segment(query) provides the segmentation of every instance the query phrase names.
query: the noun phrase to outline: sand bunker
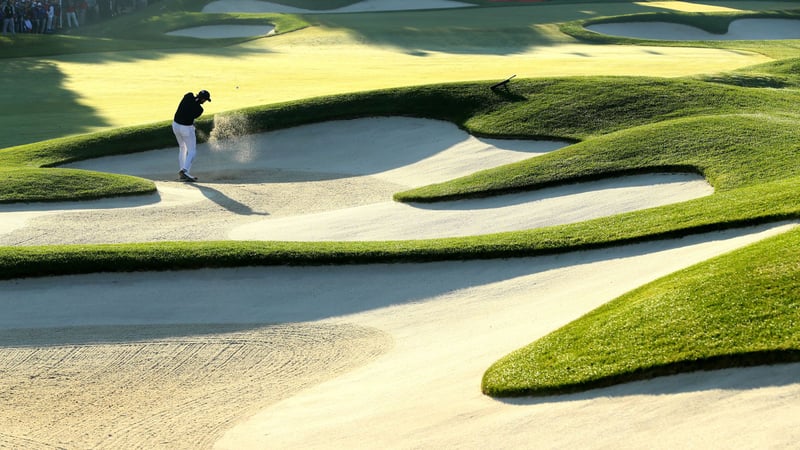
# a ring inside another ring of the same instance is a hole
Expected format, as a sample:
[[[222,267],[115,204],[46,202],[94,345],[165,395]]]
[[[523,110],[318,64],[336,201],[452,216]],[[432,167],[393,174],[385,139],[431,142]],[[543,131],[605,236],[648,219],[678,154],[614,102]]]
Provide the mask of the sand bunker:
[[[475,7],[472,4],[449,0],[365,0],[340,8],[329,10],[310,10],[273,3],[255,0],[222,0],[209,2],[201,11],[207,13],[281,13],[306,14],[350,13],[359,12],[370,12],[393,11]]]
[[[432,204],[404,204],[390,201],[326,212],[273,219],[263,219],[231,229],[229,239],[243,239],[318,241],[334,240],[339,241],[372,240],[422,239],[465,236],[520,230],[578,222],[598,217],[626,212],[646,204],[652,207],[689,200],[705,193],[710,196],[714,190],[700,176],[691,174],[653,174],[649,175],[625,177],[546,189],[539,191],[507,195],[496,198],[455,201]]]
[[[585,27],[592,31],[608,35],[644,39],[667,40],[767,40],[800,39],[800,20],[780,19],[740,19],[732,22],[727,33],[723,34],[712,34],[698,28],[681,24],[661,22],[641,22],[596,24]]]
[[[14,391],[14,395],[3,399],[3,410],[0,415],[0,446],[14,448],[36,442],[30,448],[152,448],[189,449],[208,448],[247,411],[251,413],[375,358],[392,346],[388,336],[378,331],[346,325],[287,325],[265,326],[220,325],[190,326],[184,325],[132,326],[59,328],[50,330],[0,330],[0,369],[15,368],[0,378],[0,392]]]
[[[177,30],[166,33],[168,35],[190,37],[204,39],[229,38],[234,38],[264,36],[269,35],[274,33],[275,27],[267,25],[211,25]]]
[[[0,400],[0,447],[19,448],[360,448],[367,446],[410,448],[636,447],[641,448],[794,446],[800,437],[800,387],[797,364],[681,375],[555,398],[502,402],[480,395],[482,372],[499,357],[548,333],[624,293],[674,271],[793,228],[796,223],[780,223],[615,248],[534,258],[356,266],[266,267],[171,272],[99,274],[0,281]],[[5,244],[227,239],[286,239],[412,237],[416,228],[430,236],[490,232],[567,218],[574,221],[711,194],[706,182],[678,173],[621,178],[493,198],[432,205],[400,205],[390,201],[393,192],[449,179],[556,150],[565,142],[480,140],[445,122],[409,118],[378,118],[329,122],[256,135],[242,135],[248,125],[235,117],[219,116],[209,143],[202,145],[193,170],[201,184],[176,183],[177,148],[79,162],[70,167],[144,176],[158,181],[158,195],[87,202],[35,205],[0,205],[0,237]]]
[[[578,221],[689,200],[714,193],[710,185],[695,174],[658,174],[616,178],[519,194],[428,205],[412,205],[393,202],[392,195],[398,191],[444,181],[543,154],[568,144],[554,141],[495,140],[474,138],[448,122],[409,118],[375,118],[321,123],[261,134],[233,137],[223,130],[241,129],[235,118],[220,117],[213,139],[199,147],[199,155],[192,172],[201,178],[201,184],[189,185],[168,180],[176,179],[177,149],[172,148],[78,162],[67,167],[133,175],[158,180],[159,194],[149,197],[64,204],[21,206],[0,206],[0,245],[33,245],[227,239],[250,240],[381,240],[437,238],[520,230]]]
[[[366,441],[401,448],[571,447],[629,447],[673,448],[677,445],[702,446],[710,440],[718,447],[792,446],[799,436],[800,386],[796,379],[798,364],[685,375],[620,386],[578,395],[504,403],[480,395],[480,375],[496,358],[569,322],[626,291],[671,272],[789,228],[785,225],[752,228],[617,248],[538,258],[392,265],[252,268],[153,273],[102,274],[0,282],[0,340],[4,345],[0,353],[0,394],[8,407],[0,411],[0,443],[16,449],[49,445],[71,448],[101,447],[182,448],[331,448],[360,448]]]

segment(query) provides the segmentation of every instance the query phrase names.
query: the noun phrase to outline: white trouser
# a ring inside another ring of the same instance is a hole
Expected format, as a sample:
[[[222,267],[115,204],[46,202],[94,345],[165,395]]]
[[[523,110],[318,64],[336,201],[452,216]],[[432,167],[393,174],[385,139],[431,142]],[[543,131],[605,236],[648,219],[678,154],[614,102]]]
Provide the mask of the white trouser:
[[[179,147],[179,169],[187,171],[185,172],[190,173],[191,166],[196,154],[196,140],[195,127],[192,125],[182,125],[173,121],[172,128],[177,140]]]

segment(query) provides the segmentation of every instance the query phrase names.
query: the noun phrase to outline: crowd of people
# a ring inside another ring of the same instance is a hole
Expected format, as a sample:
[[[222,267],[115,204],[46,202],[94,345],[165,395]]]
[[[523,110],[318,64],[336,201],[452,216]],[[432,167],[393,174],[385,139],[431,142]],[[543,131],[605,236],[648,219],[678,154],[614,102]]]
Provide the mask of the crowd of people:
[[[63,29],[70,29],[105,18],[111,17],[137,5],[134,0],[0,0],[0,17],[2,21],[2,35],[12,35],[24,33],[53,33]]]

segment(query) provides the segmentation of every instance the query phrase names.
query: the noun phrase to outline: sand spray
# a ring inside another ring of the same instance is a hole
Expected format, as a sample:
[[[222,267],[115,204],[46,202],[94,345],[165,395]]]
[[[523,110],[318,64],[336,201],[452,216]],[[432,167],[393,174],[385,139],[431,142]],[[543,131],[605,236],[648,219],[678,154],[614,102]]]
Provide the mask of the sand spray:
[[[248,118],[242,114],[223,114],[214,116],[214,121],[212,130],[207,141],[212,152],[232,152],[234,158],[237,162],[244,163],[253,161],[256,156],[256,139],[252,136],[253,128]]]

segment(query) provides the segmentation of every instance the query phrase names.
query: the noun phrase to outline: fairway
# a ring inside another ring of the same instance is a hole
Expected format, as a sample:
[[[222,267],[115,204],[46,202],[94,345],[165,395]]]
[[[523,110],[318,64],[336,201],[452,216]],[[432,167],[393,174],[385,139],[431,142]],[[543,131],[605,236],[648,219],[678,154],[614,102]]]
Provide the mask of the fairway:
[[[324,95],[392,87],[472,80],[487,80],[487,86],[516,73],[518,77],[539,77],[569,75],[649,75],[673,77],[730,70],[770,60],[762,55],[713,49],[604,46],[569,44],[531,48],[515,55],[459,54],[432,52],[416,55],[397,49],[374,46],[363,46],[343,32],[311,29],[293,33],[287,36],[263,39],[229,49],[158,55],[133,52],[118,54],[115,61],[94,64],[94,54],[47,61],[65,77],[65,88],[76,95],[81,105],[95,112],[103,127],[119,127],[170,119],[176,102],[185,91],[203,88],[214,93],[214,101],[205,109],[212,114],[244,107]]]
[[[207,107],[207,114],[303,98],[392,87],[486,79],[488,85],[516,74],[518,78],[593,75],[620,75],[673,77],[723,72],[771,60],[763,55],[747,51],[690,47],[582,44],[561,33],[549,20],[571,20],[614,12],[654,10],[643,6],[610,3],[594,5],[596,10],[563,12],[564,8],[545,6],[532,15],[529,8],[498,8],[486,13],[471,9],[448,12],[406,12],[360,15],[320,15],[314,19],[318,26],[220,48],[94,53],[18,61],[19,69],[27,71],[25,79],[10,78],[0,81],[6,87],[0,95],[3,104],[15,105],[13,114],[2,113],[3,125],[17,132],[0,136],[0,148],[72,134],[170,120],[176,103],[185,92],[206,89],[214,93],[214,102]],[[46,93],[43,103],[29,103],[10,93],[19,89]],[[41,120],[58,126],[39,127]],[[452,25],[459,20],[466,22],[463,28]]]

